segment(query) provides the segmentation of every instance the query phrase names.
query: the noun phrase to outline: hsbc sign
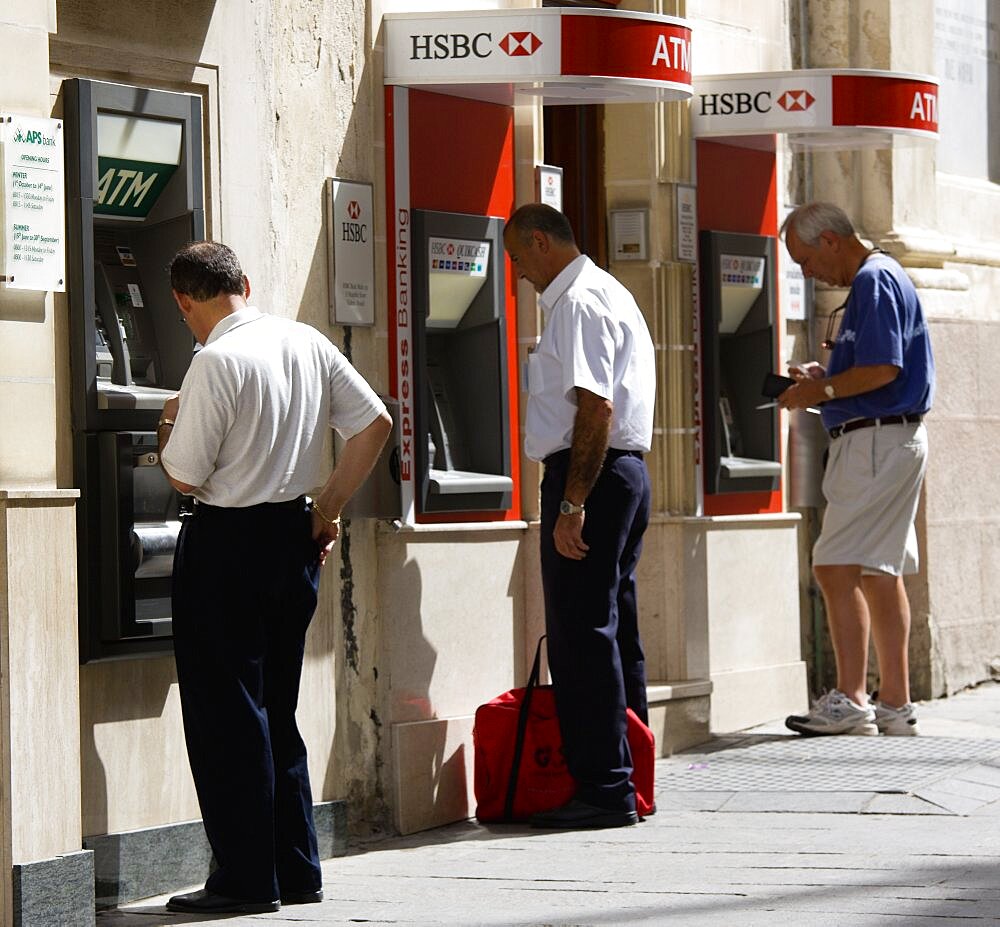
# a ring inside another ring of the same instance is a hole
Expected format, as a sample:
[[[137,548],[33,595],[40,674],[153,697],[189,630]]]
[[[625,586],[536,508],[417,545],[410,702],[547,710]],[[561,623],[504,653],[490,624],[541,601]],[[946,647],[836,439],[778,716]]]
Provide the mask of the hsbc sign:
[[[631,91],[651,99],[676,99],[690,97],[691,31],[683,20],[673,17],[629,11],[555,8],[536,8],[511,11],[463,11],[450,14],[388,14],[384,17],[385,84],[414,87],[431,86],[443,90],[450,85],[458,95],[477,97],[476,86],[494,84],[538,94],[539,85],[584,83],[594,102],[600,102],[606,89],[608,99],[627,99]],[[483,98],[495,99],[481,87]]]
[[[781,94],[777,101],[778,105],[786,111],[791,112],[808,110],[815,102],[815,97],[806,90],[788,90]]]
[[[819,136],[825,136],[824,146],[837,147],[837,137],[845,141],[844,147],[856,147],[863,136],[880,135],[885,141],[892,135],[916,135],[933,138],[937,136],[937,83],[935,78],[878,71],[817,69],[758,75],[736,75],[701,78],[695,88],[692,125],[696,137],[715,137],[785,133],[794,136],[817,136],[813,144],[820,144]]]
[[[328,259],[331,280],[330,295],[330,320],[332,324],[371,325],[374,321],[374,248],[372,223],[373,213],[372,184],[328,177],[325,190],[327,215]]]
[[[534,54],[542,45],[542,41],[533,32],[509,32],[498,44],[502,51],[511,56],[526,56]]]
[[[509,32],[494,44],[491,32],[479,32],[472,35],[464,33],[416,34],[410,36],[411,46],[410,60],[432,60],[477,58],[482,59],[490,57],[497,49],[510,56],[529,56],[535,53],[543,44],[541,39],[532,32]]]

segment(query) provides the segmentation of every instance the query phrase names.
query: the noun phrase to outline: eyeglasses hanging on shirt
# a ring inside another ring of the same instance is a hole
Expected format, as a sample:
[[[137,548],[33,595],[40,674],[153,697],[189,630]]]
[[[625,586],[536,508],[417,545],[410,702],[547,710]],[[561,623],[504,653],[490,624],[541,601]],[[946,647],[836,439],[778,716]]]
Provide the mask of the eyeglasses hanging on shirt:
[[[837,320],[838,315],[844,311],[850,299],[850,292],[847,299],[840,305],[833,310],[829,317],[825,337],[820,346],[825,350],[832,351],[836,344],[836,337],[839,332],[839,324]],[[883,249],[877,247],[870,250],[862,263],[875,254],[879,253],[884,254],[889,254]]]
[[[829,316],[825,337],[820,346],[825,350],[832,351],[836,344],[836,335],[839,331],[839,323],[837,323],[838,316],[843,312],[847,305],[847,299],[842,304],[834,309]]]

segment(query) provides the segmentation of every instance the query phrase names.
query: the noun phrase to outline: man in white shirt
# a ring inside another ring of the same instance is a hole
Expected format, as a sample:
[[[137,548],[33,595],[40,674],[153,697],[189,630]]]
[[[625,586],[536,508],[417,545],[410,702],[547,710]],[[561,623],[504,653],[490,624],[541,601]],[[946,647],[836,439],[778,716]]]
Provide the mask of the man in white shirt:
[[[166,402],[158,428],[161,462],[173,487],[195,498],[195,514],[184,520],[175,553],[173,587],[173,631],[186,741],[206,831],[218,866],[202,890],[170,898],[169,910],[202,913],[258,913],[323,899],[305,745],[294,722],[306,632],[316,605],[320,566],[339,534],[341,510],[372,468],[392,425],[383,403],[330,341],[308,325],[263,314],[247,304],[251,289],[235,255],[226,245],[197,241],[181,250],[170,265],[171,284],[181,315],[203,347],[193,359],[178,396]],[[348,440],[337,465],[310,507],[304,496],[325,478],[323,437],[332,425]]]
[[[626,737],[626,706],[647,721],[644,657],[637,621],[635,574],[650,510],[650,482],[643,456],[651,447],[655,385],[654,348],[642,314],[626,288],[580,253],[565,215],[540,203],[519,207],[505,227],[504,244],[518,273],[537,289],[546,325],[537,347],[529,356],[529,395],[525,425],[525,454],[546,464],[541,489],[541,561],[549,658],[567,763],[578,789],[569,804],[534,816],[531,823],[541,827],[590,828],[628,825],[637,822],[631,758]]]

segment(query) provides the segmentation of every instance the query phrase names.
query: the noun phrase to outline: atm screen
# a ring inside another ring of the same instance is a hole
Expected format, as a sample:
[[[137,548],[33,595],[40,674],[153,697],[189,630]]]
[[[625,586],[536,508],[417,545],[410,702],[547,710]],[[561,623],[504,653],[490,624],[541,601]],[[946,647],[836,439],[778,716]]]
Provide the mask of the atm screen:
[[[98,185],[93,214],[141,219],[146,217],[180,164],[183,138],[183,124],[178,121],[99,113],[97,117],[98,157]]]
[[[430,237],[428,260],[430,282],[427,327],[450,329],[458,326],[472,302],[485,283],[489,272],[490,242],[458,239]]]

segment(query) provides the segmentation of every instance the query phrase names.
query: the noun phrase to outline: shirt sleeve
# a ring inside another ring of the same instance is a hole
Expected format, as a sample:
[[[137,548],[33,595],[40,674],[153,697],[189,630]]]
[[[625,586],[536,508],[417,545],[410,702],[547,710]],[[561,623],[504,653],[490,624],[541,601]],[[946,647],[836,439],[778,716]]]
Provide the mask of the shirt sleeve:
[[[346,440],[361,432],[387,409],[384,403],[365,380],[335,346],[331,344],[333,355],[330,378],[330,417],[329,424]]]
[[[203,351],[194,357],[181,387],[177,419],[162,455],[163,466],[173,479],[197,487],[202,486],[214,471],[223,440],[229,432],[235,419],[237,386],[230,378],[219,376],[216,366],[225,362],[216,355]]]
[[[865,276],[860,282],[861,288],[857,295],[858,314],[854,348],[854,362],[856,366],[891,365],[902,368],[903,364],[903,322],[900,295],[894,279],[888,271],[880,269],[877,273]]]
[[[608,400],[613,399],[615,350],[616,342],[613,322],[601,308],[582,300],[577,299],[570,302],[562,316],[562,327],[559,350],[563,365],[563,388],[568,397],[577,386]]]

